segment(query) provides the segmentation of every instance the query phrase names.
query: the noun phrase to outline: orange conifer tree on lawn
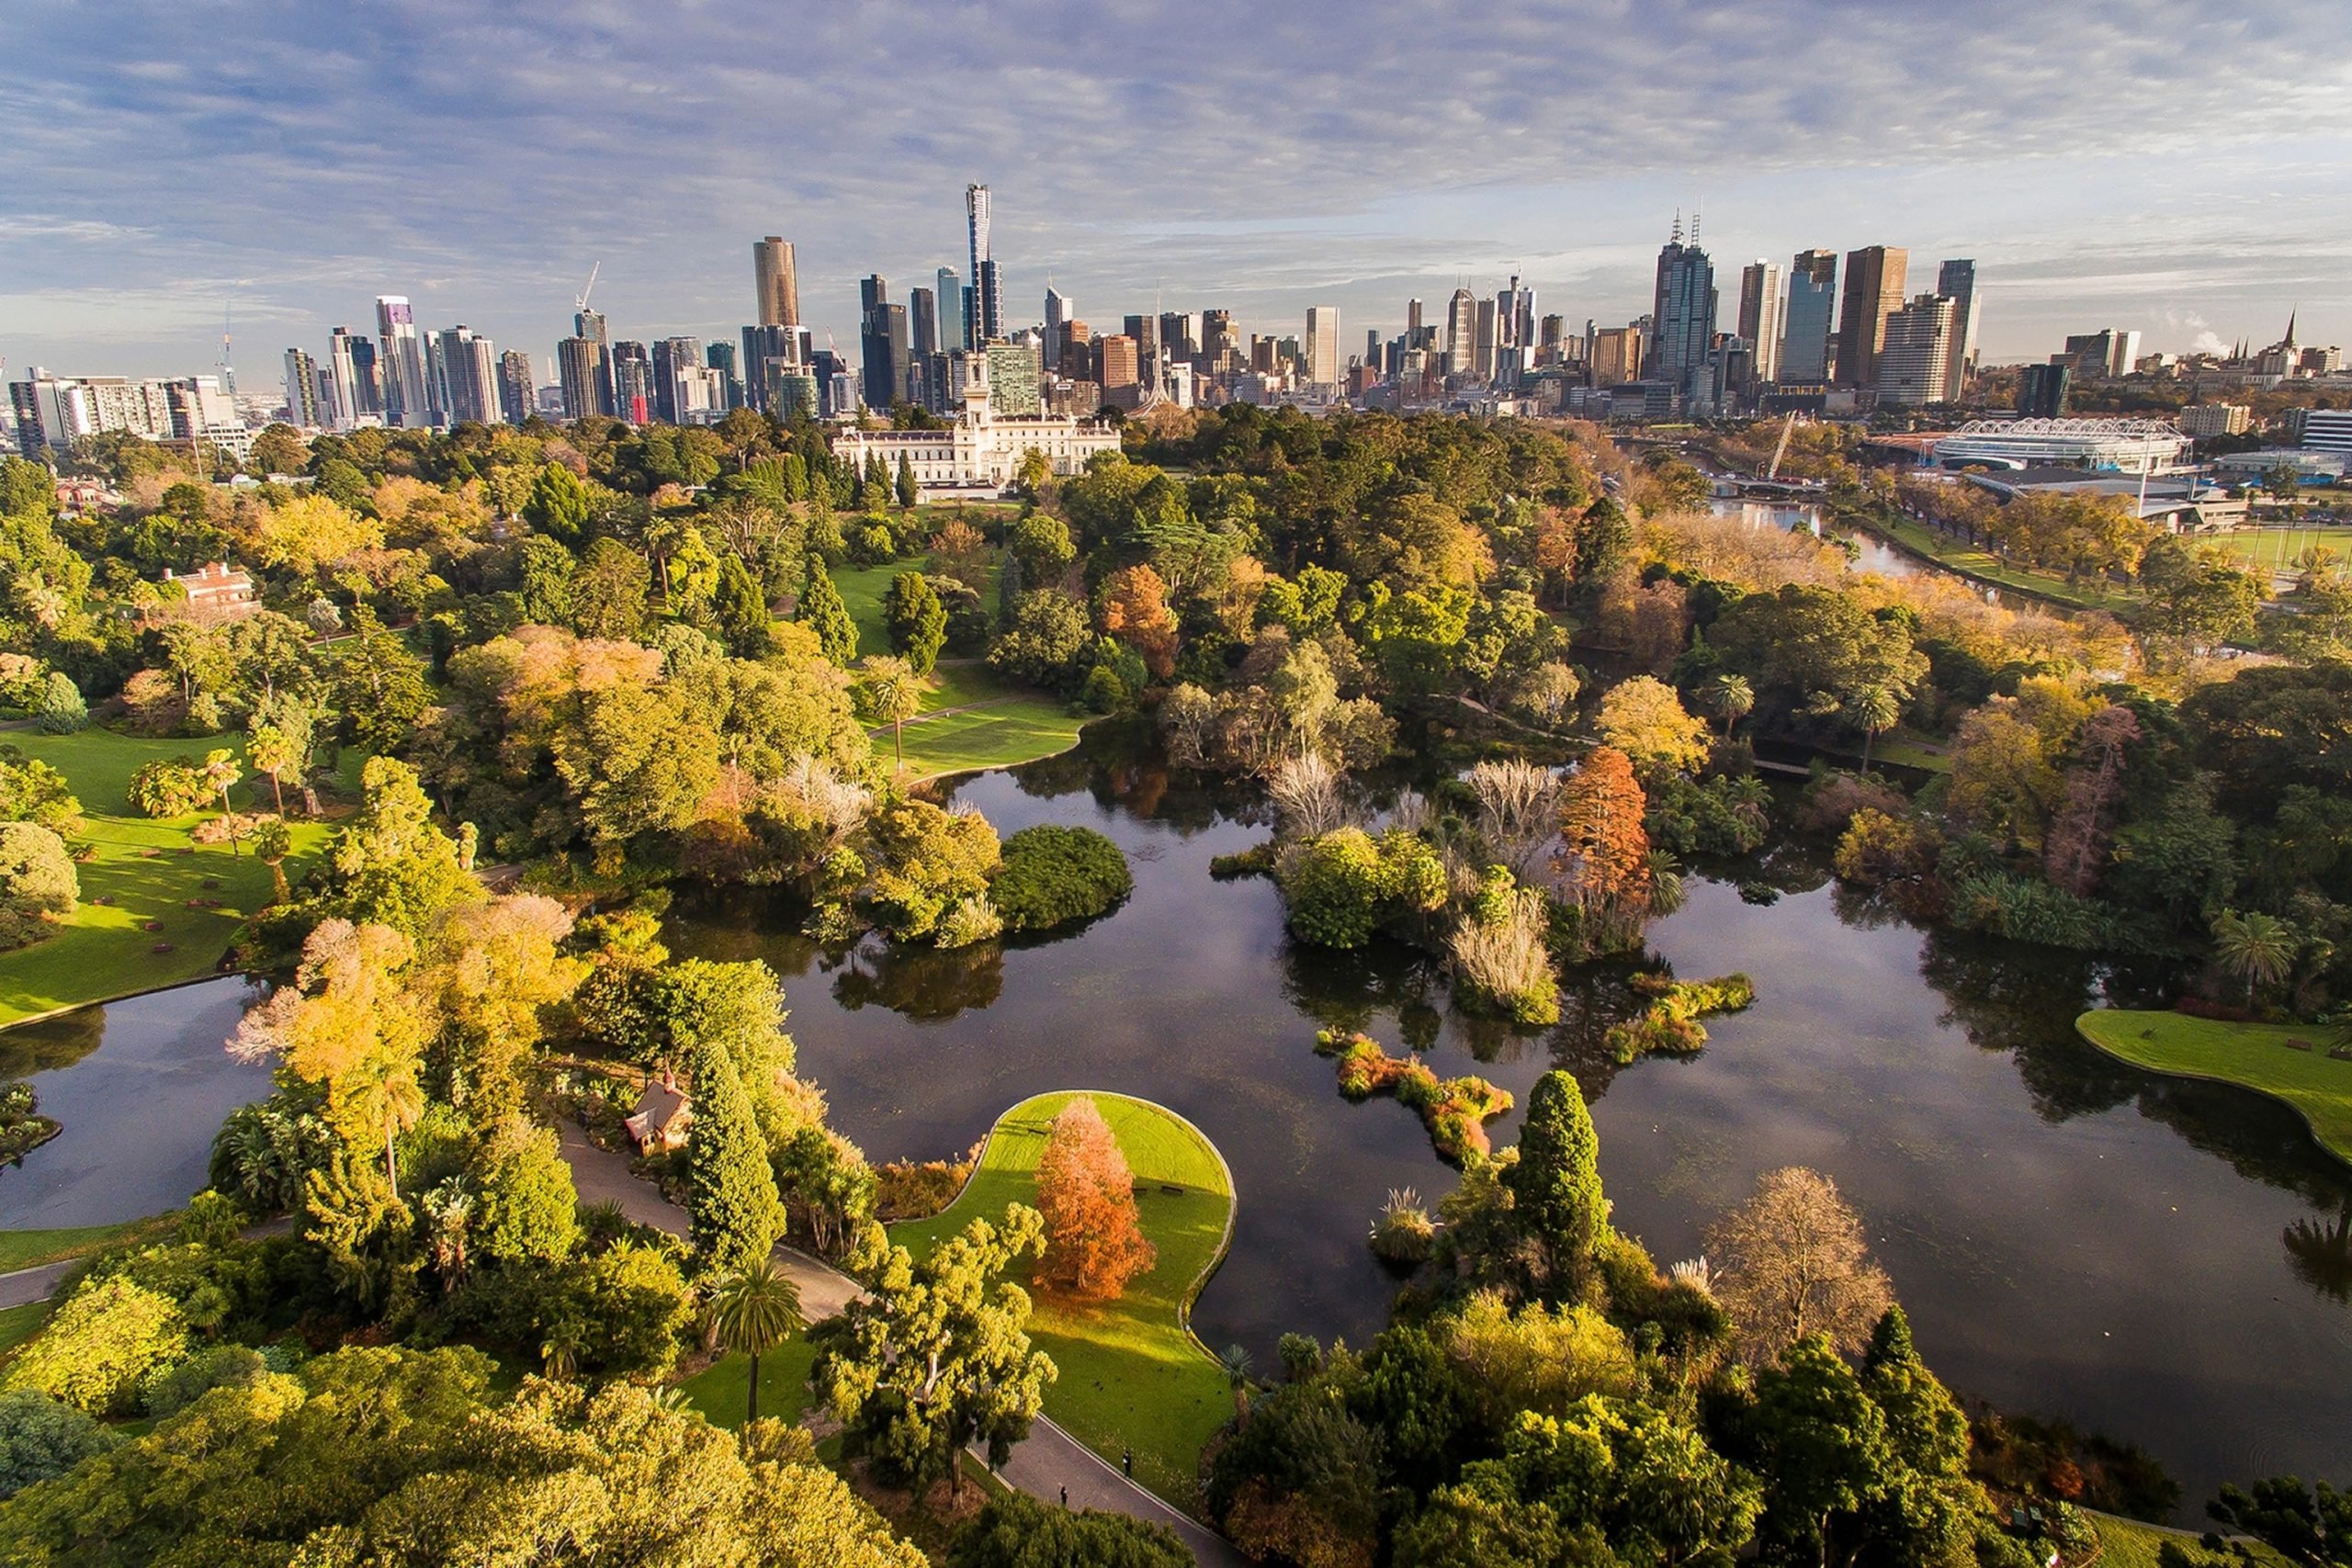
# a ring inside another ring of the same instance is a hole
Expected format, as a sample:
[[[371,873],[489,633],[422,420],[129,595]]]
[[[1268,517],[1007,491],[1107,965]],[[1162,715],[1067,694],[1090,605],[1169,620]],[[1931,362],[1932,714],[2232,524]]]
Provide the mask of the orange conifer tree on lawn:
[[[1040,1276],[1042,1283],[1077,1295],[1115,1300],[1132,1278],[1152,1267],[1157,1252],[1141,1232],[1129,1167],[1109,1127],[1091,1099],[1073,1100],[1057,1117],[1037,1169],[1037,1206],[1044,1218],[1047,1242]]]

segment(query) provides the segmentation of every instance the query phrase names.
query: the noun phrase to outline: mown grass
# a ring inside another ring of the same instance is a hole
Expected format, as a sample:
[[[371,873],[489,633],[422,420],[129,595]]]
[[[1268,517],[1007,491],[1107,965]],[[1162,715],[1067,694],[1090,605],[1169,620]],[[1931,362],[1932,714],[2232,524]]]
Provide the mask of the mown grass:
[[[126,799],[130,776],[141,764],[164,756],[201,756],[219,746],[243,752],[240,737],[147,740],[94,728],[65,737],[11,730],[0,739],[64,773],[88,819],[83,839],[96,849],[95,859],[77,866],[82,902],[75,915],[52,937],[0,957],[0,1026],[62,1008],[128,996],[212,973],[243,919],[266,905],[274,891],[269,870],[247,851],[232,854],[230,845],[195,846],[189,831],[212,812],[159,820],[139,816]],[[294,879],[324,846],[331,830],[321,823],[290,822],[296,850],[284,869]],[[275,805],[266,782],[250,778],[232,792],[243,810]],[[189,908],[197,898],[219,899],[219,908]]]
[[[2297,557],[2312,547],[2324,547],[2336,551],[2339,557],[2352,556],[2352,527],[2286,526],[2237,530],[2213,536],[2212,542],[2240,557],[2274,570],[2290,570]]]
[[[43,1300],[0,1310],[0,1356],[6,1356],[28,1340],[45,1325],[55,1304],[52,1301]]]
[[[1032,1341],[1053,1357],[1060,1375],[1046,1393],[1046,1411],[1054,1420],[1114,1464],[1132,1449],[1135,1479],[1182,1509],[1195,1509],[1197,1461],[1203,1446],[1231,1414],[1231,1395],[1224,1371],[1182,1325],[1182,1307],[1219,1256],[1233,1202],[1229,1180],[1213,1147],[1193,1128],[1156,1106],[1104,1092],[1091,1094],[1134,1171],[1142,1225],[1159,1253],[1155,1265],[1114,1303],[1080,1302],[1033,1289]],[[1001,1215],[1008,1203],[1035,1201],[1035,1170],[1054,1118],[1077,1094],[1062,1092],[1032,1098],[1008,1111],[994,1128],[978,1168],[958,1200],[938,1216],[892,1226],[892,1240],[920,1256],[974,1220]]]
[[[2099,1514],[2090,1521],[2099,1535],[2102,1548],[2098,1561],[2101,1568],[2158,1568],[2161,1548],[2169,1541],[2193,1551],[2198,1550],[2199,1534]],[[2247,1560],[2262,1568],[2287,1568],[2288,1560],[2266,1545],[2249,1540],[2242,1543],[2247,1553]]]
[[[95,1252],[146,1231],[159,1232],[176,1223],[176,1214],[96,1226],[0,1231],[0,1273],[6,1273]]]
[[[910,775],[919,779],[978,770],[1012,766],[1056,755],[1075,746],[1085,720],[1069,714],[1060,700],[1034,693],[987,701],[989,705],[909,724],[904,730],[904,762]],[[891,738],[886,733],[876,739],[877,752],[889,747]]]
[[[2077,1021],[2078,1031],[2096,1046],[2132,1065],[2162,1072],[2236,1084],[2279,1099],[2300,1112],[2320,1144],[2340,1158],[2352,1163],[2352,1062],[2328,1056],[2334,1032],[2323,1026],[2246,1024],[2195,1018],[2176,1012],[2100,1010],[2084,1013]],[[2309,1051],[2289,1046],[2290,1039],[2309,1043]]]
[[[797,1423],[811,1403],[808,1382],[814,1361],[814,1350],[804,1337],[797,1334],[784,1345],[761,1358],[760,1372],[761,1416]],[[678,1384],[697,1409],[715,1425],[733,1431],[745,1423],[749,1393],[750,1358],[729,1352]]]
[[[2070,583],[2064,576],[2040,571],[2006,561],[1990,551],[1972,547],[1891,510],[1876,507],[1841,512],[1839,519],[1875,532],[1948,569],[1985,582],[2077,608],[2105,610],[2126,618],[2143,603],[2140,592],[2090,578]]]

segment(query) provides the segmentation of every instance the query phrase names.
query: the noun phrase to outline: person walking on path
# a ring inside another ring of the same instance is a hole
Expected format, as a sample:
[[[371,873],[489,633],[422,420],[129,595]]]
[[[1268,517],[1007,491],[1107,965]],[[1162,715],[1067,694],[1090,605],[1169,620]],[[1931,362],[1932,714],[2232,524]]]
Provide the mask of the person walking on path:
[[[1123,1449],[1123,1455],[1122,1463],[1125,1475],[1129,1481],[1133,1481],[1133,1457],[1131,1449]]]
[[[1069,1493],[1067,1484],[1062,1484],[1059,1489],[1060,1498],[1060,1505],[1064,1511],[1069,1511]]]

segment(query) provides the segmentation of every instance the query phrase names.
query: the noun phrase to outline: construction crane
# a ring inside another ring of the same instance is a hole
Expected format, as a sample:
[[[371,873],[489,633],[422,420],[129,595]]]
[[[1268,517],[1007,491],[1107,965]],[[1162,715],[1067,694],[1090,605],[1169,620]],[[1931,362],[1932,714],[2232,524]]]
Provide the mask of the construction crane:
[[[1798,415],[1792,411],[1785,423],[1766,476],[1767,482],[1776,480],[1778,469],[1785,457]]]
[[[587,311],[588,300],[601,267],[601,259],[592,264],[592,272],[586,283],[575,299],[575,312],[583,314]]]

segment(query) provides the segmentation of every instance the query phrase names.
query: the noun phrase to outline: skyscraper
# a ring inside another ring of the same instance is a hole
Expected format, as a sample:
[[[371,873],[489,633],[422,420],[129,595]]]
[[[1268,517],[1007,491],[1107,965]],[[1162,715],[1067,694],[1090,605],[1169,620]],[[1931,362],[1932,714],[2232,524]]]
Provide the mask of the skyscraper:
[[[418,428],[431,422],[423,345],[415,327],[411,304],[406,297],[382,296],[376,300],[380,348],[379,358],[383,412],[389,423]]]
[[[799,319],[796,258],[793,244],[778,236],[768,236],[753,245],[759,325],[797,325]]]
[[[614,415],[633,425],[647,423],[652,417],[654,395],[651,360],[645,343],[624,340],[610,344],[612,381],[612,411]]]
[[[1946,381],[1951,360],[1951,348],[1954,331],[1955,301],[1940,295],[1922,293],[1888,316],[1880,356],[1877,391],[1882,404],[1899,407],[1916,407],[1947,400]]]
[[[493,344],[462,324],[433,334],[434,399],[438,412],[451,424],[462,423],[492,423],[499,422],[498,373]]]
[[[1213,310],[1201,311],[1200,345],[1199,358],[1213,371],[1226,355],[1238,353],[1238,344],[1230,310]]]
[[[1951,359],[1945,376],[1944,401],[1957,401],[1963,394],[1975,364],[1981,299],[1976,291],[1973,259],[1952,259],[1940,263],[1936,293],[1954,301]]]
[[[1059,373],[1061,346],[1066,326],[1075,318],[1074,301],[1049,284],[1044,301],[1045,321],[1044,365],[1047,372]]]
[[[1423,301],[1418,298],[1408,299],[1407,316],[1407,334],[1409,346],[1415,346],[1411,340],[1418,339],[1423,328]]]
[[[283,355],[288,413],[290,422],[300,428],[315,429],[322,427],[318,393],[319,379],[315,362],[308,353],[299,348],[288,347]]]
[[[1713,406],[1713,389],[1708,372],[1716,321],[1717,297],[1710,257],[1694,243],[1683,243],[1679,219],[1674,232],[1658,255],[1654,309],[1655,342],[1649,355],[1648,378],[1669,382],[1688,405],[1697,408]]]
[[[341,326],[331,332],[325,376],[333,389],[333,418],[337,429],[350,429],[361,417],[379,415],[381,412],[375,375],[376,355],[373,342]]]
[[[529,354],[517,350],[510,350],[501,355],[499,365],[499,396],[501,412],[506,423],[515,425],[524,424],[536,412],[537,391]]]
[[[925,360],[941,350],[935,294],[932,288],[919,286],[910,289],[908,310],[910,353],[920,360]]]
[[[679,336],[658,340],[652,345],[652,372],[655,418],[665,423],[684,423],[692,395],[685,389],[689,378],[687,373],[704,368],[701,341],[694,337]]]
[[[1742,269],[1736,333],[1751,346],[1753,380],[1758,383],[1778,380],[1783,326],[1784,302],[1780,265],[1759,258]]]
[[[2016,411],[2023,418],[2059,418],[2065,414],[2073,367],[2064,364],[2052,363],[2042,365],[2027,365],[2020,367],[2016,396]]]
[[[1189,363],[1198,357],[1199,347],[1192,314],[1188,312],[1160,312],[1159,319],[1159,337],[1163,355],[1171,363]]]
[[[1106,335],[1098,342],[1101,362],[1100,381],[1105,395],[1136,388],[1140,378],[1137,341],[1126,333]]]
[[[1476,302],[1476,332],[1471,367],[1473,374],[1481,380],[1491,380],[1495,374],[1499,340],[1500,301],[1481,299]]]
[[[1795,253],[1790,276],[1782,346],[1776,380],[1784,385],[1810,386],[1826,384],[1830,369],[1830,338],[1837,291],[1838,257],[1832,250],[1815,249]]]
[[[748,397],[736,346],[731,344],[714,342],[705,345],[706,367],[718,373],[720,391],[723,397],[725,411],[729,412],[747,406]]]
[[[936,272],[936,307],[938,314],[938,350],[944,351],[967,345],[965,309],[966,291],[955,269],[944,266]]]
[[[1335,306],[1315,306],[1308,309],[1305,349],[1307,382],[1319,387],[1338,386],[1340,380],[1340,312]]]
[[[967,206],[971,276],[971,306],[967,311],[967,347],[978,346],[1004,336],[1000,277],[990,252],[991,203],[989,186],[975,183],[967,186]]]
[[[1466,288],[1457,288],[1449,302],[1444,344],[1449,373],[1466,376],[1474,370],[1477,331],[1477,299]]]
[[[865,309],[861,337],[861,393],[867,406],[881,412],[909,397],[910,345],[909,327],[904,307],[888,303],[887,281],[876,274],[861,281],[861,297]]]
[[[1838,334],[1836,381],[1842,386],[1866,389],[1876,386],[1887,320],[1904,300],[1907,271],[1907,250],[1900,247],[1871,246],[1848,253]]]

